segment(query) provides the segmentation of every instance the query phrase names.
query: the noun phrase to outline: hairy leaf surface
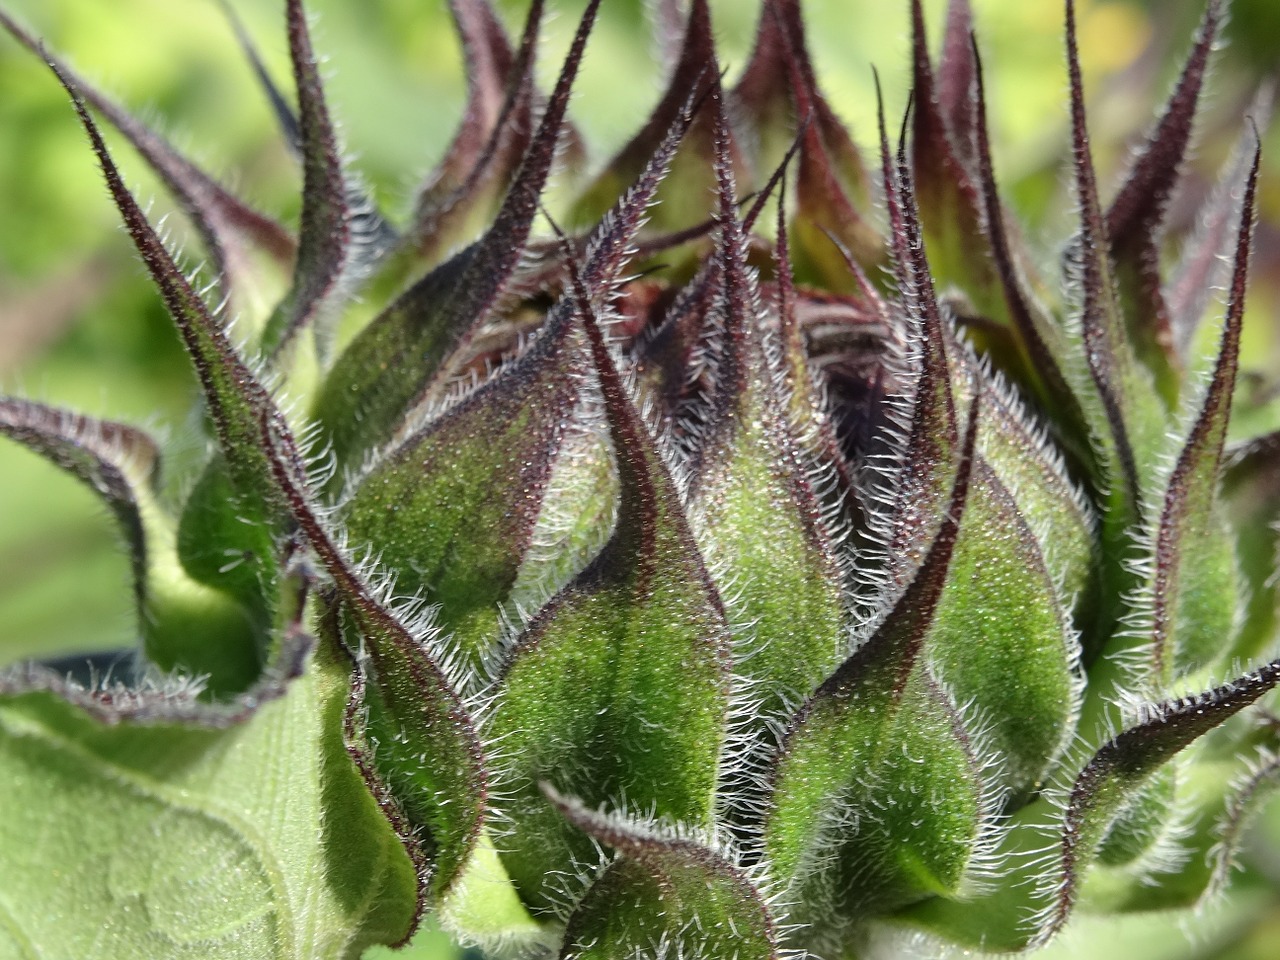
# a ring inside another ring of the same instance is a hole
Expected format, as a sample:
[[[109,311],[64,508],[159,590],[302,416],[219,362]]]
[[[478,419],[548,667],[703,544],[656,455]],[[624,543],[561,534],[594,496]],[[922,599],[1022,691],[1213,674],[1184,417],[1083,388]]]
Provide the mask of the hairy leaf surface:
[[[347,692],[346,668],[319,656],[286,690],[236,722],[180,703],[148,711],[145,691],[107,724],[48,690],[23,691],[0,682],[0,773],[7,787],[0,796],[0,860],[6,880],[0,887],[0,949],[22,957],[54,957],[285,958],[358,957],[366,945],[403,939],[413,924],[417,900],[414,867],[344,751],[340,733]]]

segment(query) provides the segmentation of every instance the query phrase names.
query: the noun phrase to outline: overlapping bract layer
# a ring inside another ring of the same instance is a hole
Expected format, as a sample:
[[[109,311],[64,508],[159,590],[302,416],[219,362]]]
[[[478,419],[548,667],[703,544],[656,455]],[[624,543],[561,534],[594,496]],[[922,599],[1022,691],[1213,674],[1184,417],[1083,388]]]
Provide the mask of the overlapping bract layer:
[[[1257,151],[1247,146],[1167,285],[1157,269],[1164,212],[1185,156],[1222,5],[1212,1],[1171,101],[1109,207],[1103,208],[1090,154],[1071,3],[1066,4],[1074,173],[1080,216],[1060,303],[1046,303],[995,186],[980,59],[964,0],[952,2],[938,71],[927,53],[920,3],[913,3],[915,95],[896,150],[881,119],[878,183],[816,85],[797,0],[764,0],[755,50],[735,87],[723,88],[706,0],[693,0],[669,88],[651,118],[566,213],[579,235],[535,232],[544,186],[571,133],[565,111],[600,2],[588,4],[553,92],[542,99],[531,81],[541,2],[514,50],[485,0],[452,3],[472,73],[468,114],[404,230],[395,232],[343,165],[299,0],[285,4],[299,109],[266,84],[302,160],[304,192],[299,237],[253,213],[57,62],[130,234],[173,316],[200,381],[215,448],[183,509],[171,516],[150,487],[157,449],[141,432],[13,400],[0,400],[0,429],[99,489],[124,527],[133,556],[147,657],[163,668],[205,674],[209,696],[250,726],[267,677],[293,677],[304,624],[323,650],[325,742],[341,742],[403,850],[376,869],[419,876],[399,937],[429,905],[457,932],[499,949],[575,957],[848,955],[886,922],[969,946],[1017,950],[1052,936],[1082,900],[1135,909],[1194,902],[1222,884],[1243,818],[1276,781],[1271,728],[1235,716],[1280,680],[1277,661],[1220,681],[1275,640],[1274,437],[1227,451],[1258,175]],[[294,266],[283,302],[242,345],[172,259],[121,180],[89,110],[117,126],[163,176],[206,241],[221,293],[235,299],[241,248],[254,245]],[[1224,251],[1233,264],[1219,353],[1202,377],[1185,349],[1204,303],[1193,292]],[[336,352],[330,322],[365,281],[377,276],[404,289]],[[309,353],[325,373],[312,395],[287,410],[276,398]],[[388,935],[385,915],[350,910],[345,945]],[[4,681],[17,730],[28,686],[55,686],[37,670]],[[189,705],[148,714],[176,727],[210,721]],[[767,203],[778,214],[772,238],[759,230]]]

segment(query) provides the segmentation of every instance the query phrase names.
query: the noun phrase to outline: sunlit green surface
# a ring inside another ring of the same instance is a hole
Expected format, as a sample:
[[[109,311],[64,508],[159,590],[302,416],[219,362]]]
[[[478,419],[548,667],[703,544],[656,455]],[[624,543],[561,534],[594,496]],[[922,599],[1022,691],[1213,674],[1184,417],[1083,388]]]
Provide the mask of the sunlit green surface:
[[[175,340],[119,228],[64,95],[39,63],[7,39],[0,40],[0,387],[101,415],[167,426],[174,442],[191,441],[182,413],[192,389]],[[264,209],[288,218],[296,214],[296,172],[264,102],[213,0],[9,0],[8,5],[89,76],[144,113],[211,169],[224,174]],[[460,55],[442,2],[386,0],[377,4],[316,0],[317,43],[328,54],[329,87],[348,145],[387,211],[404,211],[418,178],[430,168],[456,122],[462,103]],[[112,561],[101,519],[87,496],[49,478],[55,471],[9,444],[0,447],[5,510],[0,514],[0,570],[22,568],[23,576],[0,580],[0,659],[96,646],[126,638],[129,598],[117,588],[127,573],[123,560]],[[1057,4],[978,0],[974,4],[988,71],[1001,176],[1033,222],[1043,209],[1065,209],[1056,164],[1065,136]],[[811,42],[824,85],[864,146],[874,128],[870,64],[881,70],[891,113],[905,102],[906,7],[896,16],[861,16],[846,0],[808,0]],[[660,74],[638,0],[611,0],[592,41],[573,108],[599,163],[631,133],[637,120],[659,95]],[[1105,96],[1112,82],[1103,78],[1128,62],[1158,33],[1140,8],[1126,3],[1081,3],[1081,42],[1095,103],[1096,150],[1146,119],[1153,99],[1164,93],[1162,71],[1130,71],[1123,96]],[[712,5],[731,74],[742,63],[754,28],[754,4],[722,0]],[[277,76],[288,79],[276,4],[240,2],[236,6]],[[553,3],[543,75],[549,74],[566,42],[578,2]],[[125,171],[156,215],[171,209],[155,180],[122,148]],[[52,604],[30,600],[45,591],[58,595],[44,580],[77,585],[77,603]],[[1254,328],[1245,358],[1276,354],[1274,338]],[[1235,101],[1244,81],[1219,70],[1218,102]],[[196,246],[177,214],[167,221],[195,264]],[[518,0],[500,3],[514,28],[524,8]],[[935,31],[941,27],[941,1],[925,4]],[[1225,145],[1211,142],[1200,152],[1216,163]],[[1161,31],[1182,34],[1169,16]]]
[[[0,41],[0,233],[0,388],[94,413],[162,427],[178,447],[192,443],[185,415],[192,386],[173,335],[123,236],[64,96],[39,64],[4,38]],[[225,172],[265,209],[287,218],[296,215],[296,173],[275,134],[269,112],[212,0],[8,0],[7,8],[25,18],[83,71],[153,118],[213,170]],[[0,445],[0,661],[126,646],[134,635],[127,569],[106,514],[87,491],[12,444]],[[331,94],[349,146],[388,211],[404,210],[417,178],[428,170],[453,128],[461,106],[460,57],[441,0],[314,0],[318,45],[329,54]],[[974,0],[991,92],[1000,172],[1032,223],[1054,232],[1043,211],[1064,206],[1057,169],[1065,132],[1058,4]],[[1112,86],[1104,79],[1165,33],[1184,36],[1194,4],[1158,4],[1162,24],[1154,25],[1139,5],[1095,2],[1081,4],[1081,43],[1095,107],[1094,122],[1102,166],[1120,137],[1142,123],[1167,84],[1162,71],[1132,71]],[[864,145],[874,127],[869,64],[879,65],[893,112],[905,102],[906,9],[887,17],[884,4],[867,4],[867,17],[849,0],[808,0],[814,55],[830,96]],[[589,135],[597,163],[628,136],[660,89],[641,6],[636,0],[609,0],[583,71],[573,115]],[[1272,895],[1261,889],[1212,924],[1190,945],[1168,920],[1108,921],[1096,935],[1104,943],[1132,925],[1132,956],[1262,958],[1280,932],[1277,922],[1255,927],[1254,916]],[[1235,18],[1250,71],[1277,63],[1262,41],[1278,7],[1268,0],[1238,3]],[[287,77],[276,2],[242,0],[236,4],[278,77]],[[755,5],[735,0],[713,2],[728,68],[742,62],[754,25]],[[552,0],[551,40],[544,46],[543,75],[556,63],[581,2]],[[1275,327],[1253,323],[1245,363],[1276,369]],[[170,207],[137,161],[122,149],[123,167],[159,216]],[[1218,104],[1235,104],[1247,81],[1230,69],[1230,53],[1218,76]],[[426,933],[410,957],[450,957],[447,936]],[[1200,152],[1210,166],[1219,160],[1226,143],[1208,142]],[[1280,220],[1280,196],[1263,196],[1264,217]],[[524,10],[519,0],[501,3],[513,24]],[[933,28],[941,27],[941,2],[926,3]],[[1055,950],[1087,952],[1081,941],[1066,940]],[[170,220],[176,240],[187,240],[179,216]],[[1273,135],[1269,165],[1275,170],[1280,151]],[[1224,110],[1223,127],[1234,128],[1236,113]]]

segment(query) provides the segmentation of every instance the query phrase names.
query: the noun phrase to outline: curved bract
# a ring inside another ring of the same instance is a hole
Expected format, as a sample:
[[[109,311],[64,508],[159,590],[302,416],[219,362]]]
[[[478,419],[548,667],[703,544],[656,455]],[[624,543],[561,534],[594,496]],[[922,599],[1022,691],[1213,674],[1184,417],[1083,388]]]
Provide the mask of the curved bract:
[[[112,956],[356,957],[370,943],[406,943],[426,914],[496,957],[848,958],[921,938],[970,950],[1033,951],[1085,910],[1137,911],[1199,904],[1225,886],[1244,823],[1277,785],[1277,724],[1256,707],[1280,680],[1276,659],[1278,439],[1231,432],[1233,407],[1265,423],[1269,392],[1237,389],[1260,172],[1257,128],[1246,132],[1170,277],[1163,272],[1164,235],[1225,10],[1211,0],[1168,103],[1108,204],[1093,164],[1072,2],[1064,11],[1076,228],[1063,238],[1062,277],[1037,270],[997,186],[979,41],[966,0],[951,2],[940,61],[930,60],[921,3],[911,2],[913,99],[895,139],[881,107],[878,156],[866,161],[820,89],[799,0],[762,0],[756,46],[738,77],[720,70],[709,4],[661,4],[671,83],[620,153],[556,204],[545,193],[560,163],[582,147],[566,118],[601,1],[587,3],[551,93],[537,91],[533,61],[545,5],[534,1],[516,41],[486,0],[450,0],[470,73],[466,116],[405,219],[378,210],[343,157],[301,0],[283,3],[296,110],[235,25],[302,166],[297,236],[240,201],[0,14],[0,26],[44,58],[69,94],[126,228],[172,319],[200,387],[209,451],[176,503],[157,484],[163,447],[138,428],[0,396],[0,431],[80,479],[103,497],[131,554],[141,642],[135,680],[83,689],[36,663],[0,672],[0,782],[0,877],[0,954],[77,956],[91,936]],[[129,190],[99,127],[116,127],[175,196],[204,242],[216,284],[197,290]],[[280,305],[231,326],[225,307],[262,254],[292,275]],[[1206,357],[1191,350],[1211,281],[1227,286],[1225,313]],[[398,291],[353,333],[343,313],[389,289]],[[68,886],[34,865],[59,861]]]

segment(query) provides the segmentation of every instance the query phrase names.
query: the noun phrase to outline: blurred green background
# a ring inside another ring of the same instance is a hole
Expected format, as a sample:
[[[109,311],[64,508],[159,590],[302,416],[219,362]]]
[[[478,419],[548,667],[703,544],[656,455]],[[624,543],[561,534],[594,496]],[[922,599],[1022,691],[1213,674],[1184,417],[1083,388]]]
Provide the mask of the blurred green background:
[[[66,98],[39,61],[0,36],[0,390],[152,426],[179,452],[196,442],[186,415],[194,388],[176,339],[122,231]],[[267,211],[288,220],[297,214],[298,171],[276,134],[272,116],[214,0],[5,0],[46,42]],[[350,152],[385,210],[400,214],[452,133],[463,102],[460,53],[442,0],[310,0],[317,47],[328,55],[329,94]],[[85,489],[12,444],[0,446],[0,662],[128,646],[134,637],[128,571],[106,513]],[[1061,51],[1061,5],[1053,0],[972,0],[987,71],[998,177],[1046,250],[1065,236],[1065,80]],[[1196,2],[1080,0],[1081,44],[1099,167],[1113,171],[1167,89],[1200,10]],[[1280,913],[1270,876],[1280,880],[1280,821],[1263,824],[1250,859],[1257,876],[1228,906],[1196,919],[1159,917],[1083,926],[1046,955],[1272,960],[1280,956]],[[811,46],[825,90],[862,145],[874,138],[871,64],[879,68],[891,113],[902,110],[908,76],[907,3],[876,0],[806,0]],[[629,137],[660,94],[662,74],[642,0],[605,0],[572,107],[598,165]],[[1202,186],[1229,149],[1251,90],[1280,60],[1280,1],[1237,0],[1204,126],[1195,181]],[[236,7],[277,78],[288,79],[280,0],[235,0]],[[747,57],[757,12],[752,0],[712,0],[729,76]],[[1274,372],[1280,369],[1274,294],[1257,294],[1247,364]],[[584,0],[553,0],[541,72],[547,87]],[[1280,222],[1280,138],[1271,132],[1263,199],[1264,235]],[[172,206],[138,159],[114,139],[131,184],[161,218]],[[1258,288],[1276,289],[1277,243],[1259,245]],[[427,932],[414,956],[454,957],[445,939]],[[197,251],[179,215],[167,220],[173,240]],[[514,29],[524,13],[524,0],[499,0]],[[942,23],[944,0],[925,2],[935,39]]]

